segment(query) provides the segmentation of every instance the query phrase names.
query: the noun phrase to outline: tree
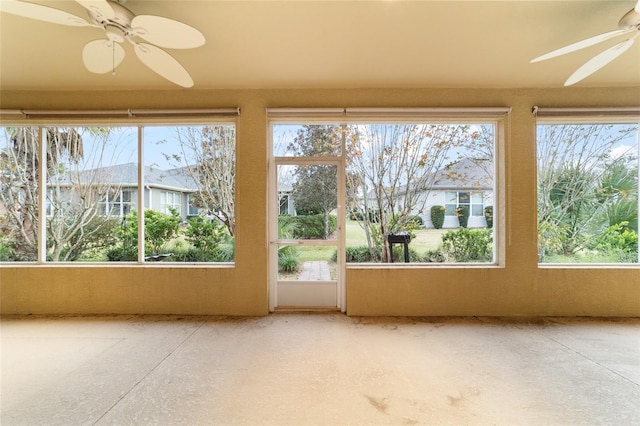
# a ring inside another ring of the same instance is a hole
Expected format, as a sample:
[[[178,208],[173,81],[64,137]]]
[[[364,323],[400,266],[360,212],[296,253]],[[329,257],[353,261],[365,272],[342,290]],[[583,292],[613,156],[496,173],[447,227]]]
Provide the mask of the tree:
[[[540,254],[543,258],[547,254],[557,253],[570,256],[584,249],[589,239],[605,232],[606,228],[629,218],[629,211],[623,217],[613,218],[621,213],[624,202],[637,216],[637,169],[628,166],[629,162],[638,161],[633,152],[637,152],[637,144],[620,155],[612,156],[613,149],[637,131],[636,126],[604,124],[561,124],[538,126],[538,213]]]
[[[386,237],[389,233],[410,231],[415,224],[410,218],[416,212],[422,212],[428,200],[430,188],[434,181],[436,171],[442,169],[444,165],[453,161],[461,148],[477,137],[477,133],[469,125],[425,124],[375,124],[351,126],[346,134],[348,159],[347,182],[347,192],[351,198],[349,202],[352,207],[358,206],[362,211],[362,225],[373,258],[381,258],[385,263],[391,260],[391,252]]]
[[[212,215],[225,225],[230,235],[235,236],[235,147],[236,135],[234,126],[221,125],[193,127],[178,127],[176,131],[176,137],[182,152],[182,157],[167,155],[167,159],[177,165],[183,166],[180,171],[191,179],[197,186],[197,191],[192,197],[192,204],[201,209],[205,210],[207,215]]]
[[[100,127],[86,128],[48,128],[45,133],[46,149],[46,167],[47,203],[46,212],[47,258],[52,261],[75,260],[85,251],[110,242],[113,237],[109,231],[114,224],[108,220],[109,212],[101,212],[99,207],[105,193],[114,190],[114,186],[104,173],[104,166],[109,156],[114,155],[114,147],[106,148],[111,142],[112,129]],[[1,177],[0,201],[9,214],[1,225],[3,234],[8,235],[14,242],[17,261],[23,258],[35,261],[37,252],[38,220],[38,176],[40,171],[39,150],[39,127],[5,128],[5,140],[9,142],[2,152],[2,165],[6,171]],[[92,141],[87,146],[84,139],[88,135]]]
[[[3,138],[6,144],[2,149],[0,156],[0,168],[3,172],[0,176],[0,202],[5,213],[0,221],[0,229],[7,243],[12,245],[13,260],[37,260],[38,212],[39,138],[38,133],[39,129],[35,127],[5,127]]]
[[[293,186],[293,197],[298,214],[322,214],[324,218],[324,240],[329,237],[330,230],[329,215],[337,206],[337,170],[335,165],[307,165],[296,168]],[[336,152],[341,147],[342,133],[341,126],[327,125],[304,125],[297,133],[289,148],[292,152],[302,156],[321,156]]]
[[[630,155],[628,158],[622,158],[616,161],[611,166],[607,166],[596,195],[598,202],[607,204],[606,213],[605,213],[608,226],[613,226],[626,222],[626,226],[638,233],[638,166],[633,164],[633,159]]]

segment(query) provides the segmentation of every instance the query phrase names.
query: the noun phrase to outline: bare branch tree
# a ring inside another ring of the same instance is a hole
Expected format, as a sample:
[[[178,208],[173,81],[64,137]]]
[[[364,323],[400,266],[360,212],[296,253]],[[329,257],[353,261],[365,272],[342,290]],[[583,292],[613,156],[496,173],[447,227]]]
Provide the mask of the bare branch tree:
[[[183,156],[180,160],[180,164],[188,164],[183,170],[197,186],[197,192],[192,196],[193,204],[215,217],[225,225],[230,235],[235,236],[235,147],[236,135],[234,126],[224,125],[214,125],[216,126],[192,127],[178,127],[176,133],[176,137],[180,145]]]
[[[350,197],[358,196],[363,210],[361,222],[372,254],[387,262],[391,259],[390,248],[386,238],[387,234],[406,230],[412,214],[423,211],[429,197],[430,190],[438,170],[454,159],[453,152],[469,138],[470,127],[466,125],[426,124],[374,124],[370,125],[355,125],[350,128],[347,145],[349,162],[347,173]]]

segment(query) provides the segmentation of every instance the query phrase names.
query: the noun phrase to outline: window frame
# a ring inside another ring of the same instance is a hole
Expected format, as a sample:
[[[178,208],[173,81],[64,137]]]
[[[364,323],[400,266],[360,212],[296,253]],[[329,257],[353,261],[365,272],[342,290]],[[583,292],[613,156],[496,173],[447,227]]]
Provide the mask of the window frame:
[[[506,179],[511,175],[505,164],[505,158],[510,148],[510,107],[433,108],[368,108],[267,108],[267,127],[270,158],[276,158],[273,153],[272,126],[280,124],[295,124],[299,125],[312,124],[412,124],[423,122],[430,124],[492,124],[494,128],[493,200],[494,216],[497,220],[493,223],[493,262],[477,263],[346,263],[346,269],[392,268],[504,268],[506,257],[506,235],[510,224],[507,211]],[[345,151],[342,155],[347,156]]]
[[[538,194],[538,150],[539,125],[594,125],[603,124],[622,125],[626,124],[630,125],[637,124],[638,130],[636,135],[638,147],[638,179],[640,183],[640,107],[612,107],[590,108],[550,108],[534,106],[532,112],[535,119],[534,129],[535,135],[534,139],[535,143],[536,161],[536,198]],[[604,263],[596,262],[590,263],[584,262],[580,263],[558,262],[541,262],[539,256],[536,261],[538,269],[578,269],[601,268],[625,268],[640,269],[640,246],[638,252],[638,261],[634,263]],[[539,252],[539,235],[538,231],[540,224],[538,217],[538,209],[536,203],[536,251]],[[638,214],[640,214],[640,197],[639,195],[638,208]]]
[[[237,131],[240,108],[222,108],[220,109],[174,110],[144,110],[102,111],[98,110],[82,111],[23,111],[7,117],[2,112],[2,127],[24,127],[37,129],[39,140],[39,158],[46,158],[46,144],[42,143],[47,128],[56,127],[84,127],[99,126],[128,127],[137,129],[138,181],[137,199],[130,202],[145,207],[145,191],[139,189],[144,187],[144,140],[143,133],[145,127],[170,126],[179,127],[217,125],[229,125],[235,127],[235,150],[237,154],[238,135]],[[46,162],[40,162],[38,173],[38,216],[37,257],[35,261],[14,262],[16,261],[0,262],[0,265],[8,265],[12,267],[29,266],[45,266],[84,267],[88,266],[111,267],[135,266],[142,267],[196,267],[200,268],[235,267],[235,260],[231,262],[150,262],[145,260],[144,243],[144,215],[138,212],[138,261],[101,262],[61,261],[53,262],[47,261],[46,244],[47,234],[46,223],[48,210],[46,176]],[[120,207],[122,212],[122,201]]]

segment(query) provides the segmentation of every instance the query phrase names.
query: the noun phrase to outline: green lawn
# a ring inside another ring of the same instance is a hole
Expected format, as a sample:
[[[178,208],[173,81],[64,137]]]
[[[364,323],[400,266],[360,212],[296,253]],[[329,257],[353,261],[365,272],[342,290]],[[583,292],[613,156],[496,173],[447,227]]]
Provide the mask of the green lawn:
[[[408,246],[420,254],[438,247],[441,242],[441,236],[449,230],[443,229],[420,229],[415,232],[416,236]],[[314,247],[299,247],[300,261],[323,260],[331,260],[335,250],[333,247],[319,246]],[[365,234],[361,226],[356,221],[346,220],[346,247],[367,245]]]

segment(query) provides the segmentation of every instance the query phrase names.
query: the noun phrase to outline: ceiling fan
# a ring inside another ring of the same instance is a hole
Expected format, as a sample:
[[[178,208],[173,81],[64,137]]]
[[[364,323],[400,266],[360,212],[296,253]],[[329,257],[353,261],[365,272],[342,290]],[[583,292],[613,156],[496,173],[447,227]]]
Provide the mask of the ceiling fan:
[[[569,86],[578,82],[599,70],[615,59],[629,49],[640,34],[640,0],[638,0],[634,8],[625,14],[620,20],[618,24],[618,29],[608,32],[574,43],[533,59],[531,63],[537,62],[556,57],[585,48],[615,37],[634,33],[631,37],[605,50],[591,59],[575,71],[567,80],[564,85]]]
[[[193,27],[172,19],[151,15],[136,15],[121,4],[127,0],[75,0],[87,10],[89,19],[85,19],[65,11],[42,5],[16,0],[0,0],[0,11],[42,21],[70,26],[102,28],[105,32],[107,37],[87,42],[83,49],[82,57],[85,67],[91,72],[101,74],[111,72],[115,74],[115,68],[124,60],[125,52],[121,45],[125,40],[131,43],[138,58],[149,68],[164,78],[183,87],[192,87],[194,83],[190,75],[180,63],[162,48],[179,49],[186,49],[200,47],[206,42],[203,34]]]

